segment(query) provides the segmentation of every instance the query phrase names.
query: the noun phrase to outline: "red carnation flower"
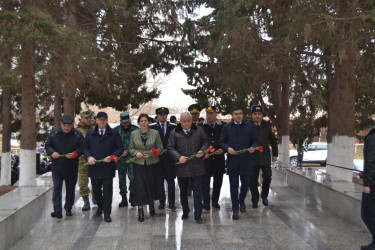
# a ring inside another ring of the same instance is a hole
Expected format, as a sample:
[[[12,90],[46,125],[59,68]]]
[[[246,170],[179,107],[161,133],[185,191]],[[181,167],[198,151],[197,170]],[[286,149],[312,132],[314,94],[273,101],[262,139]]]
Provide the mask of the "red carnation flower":
[[[157,150],[153,148],[151,149],[154,156],[155,157],[161,154],[160,153],[158,150]]]
[[[114,159],[116,164],[118,163],[119,159],[118,157],[114,157],[116,158]]]
[[[77,152],[75,150],[73,153],[73,158],[77,158],[78,156]]]

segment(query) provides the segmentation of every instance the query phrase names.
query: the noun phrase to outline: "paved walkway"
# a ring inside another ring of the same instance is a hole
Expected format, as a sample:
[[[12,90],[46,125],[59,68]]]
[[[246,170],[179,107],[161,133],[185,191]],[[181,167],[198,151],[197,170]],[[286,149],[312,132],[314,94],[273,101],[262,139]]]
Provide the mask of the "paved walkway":
[[[181,221],[182,210],[180,205],[177,206],[177,212],[156,209],[156,216],[150,217],[147,209],[145,213],[145,220],[142,224],[137,221],[137,209],[132,207],[118,208],[119,199],[117,179],[115,177],[115,185],[112,217],[113,223],[105,223],[102,218],[94,216],[96,208],[86,212],[81,212],[82,200],[78,195],[73,211],[75,215],[58,220],[50,217],[49,212],[44,215],[40,223],[13,247],[14,250],[25,249],[147,249],[320,249],[359,249],[360,245],[370,242],[371,238],[368,233],[340,219],[333,214],[324,210],[315,203],[307,199],[301,194],[289,188],[282,187],[271,189],[269,200],[270,206],[265,207],[260,203],[258,209],[252,209],[249,194],[246,199],[247,213],[240,213],[240,221],[232,221],[232,216],[228,176],[225,176],[220,200],[221,210],[204,211],[202,216],[204,224],[195,223],[192,216],[186,221]],[[192,198],[188,198],[191,211],[192,211]],[[177,199],[179,194],[176,184],[176,193]]]

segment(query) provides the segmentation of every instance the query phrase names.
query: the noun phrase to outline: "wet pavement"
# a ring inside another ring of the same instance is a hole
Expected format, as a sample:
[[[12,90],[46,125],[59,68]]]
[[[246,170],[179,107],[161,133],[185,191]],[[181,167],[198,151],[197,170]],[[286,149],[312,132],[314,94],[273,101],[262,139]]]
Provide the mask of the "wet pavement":
[[[87,212],[80,211],[84,201],[77,195],[72,217],[64,217],[59,220],[50,217],[50,211],[45,213],[40,222],[27,235],[14,245],[12,249],[138,249],[359,249],[361,245],[369,243],[371,239],[370,234],[327,211],[310,199],[305,198],[302,194],[288,187],[276,187],[270,191],[268,207],[263,206],[260,201],[258,209],[252,209],[249,192],[245,202],[247,207],[246,213],[240,213],[240,220],[236,221],[231,220],[232,215],[228,176],[225,176],[220,199],[221,209],[203,210],[203,224],[195,223],[193,217],[193,199],[189,197],[190,217],[186,220],[181,220],[182,211],[179,201],[178,185],[176,185],[176,199],[177,213],[168,209],[162,210],[157,209],[158,202],[155,202],[156,210],[156,216],[149,216],[148,209],[145,210],[145,221],[140,224],[137,220],[137,209],[130,206],[122,208],[117,207],[122,197],[118,194],[118,177],[115,178],[112,223],[105,223],[103,217],[95,217],[96,207]]]

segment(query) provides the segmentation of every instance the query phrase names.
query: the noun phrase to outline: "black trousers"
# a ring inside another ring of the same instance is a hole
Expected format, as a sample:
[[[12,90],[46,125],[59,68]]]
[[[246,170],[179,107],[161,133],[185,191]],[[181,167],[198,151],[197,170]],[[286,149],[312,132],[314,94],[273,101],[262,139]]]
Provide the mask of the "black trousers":
[[[218,203],[221,189],[223,180],[223,174],[220,173],[213,176],[213,181],[212,200],[212,204]],[[204,175],[203,184],[202,182],[202,187],[203,203],[209,205],[210,203],[210,187],[211,175]]]
[[[103,179],[93,179],[91,178],[92,187],[94,194],[95,197],[97,201],[98,207],[103,209],[106,214],[110,215],[111,213],[112,206],[113,188],[113,178]]]
[[[167,181],[168,189],[168,201],[169,205],[175,204],[175,185],[174,178],[167,178],[169,179],[165,179]],[[165,203],[166,201],[165,191],[164,188],[164,180],[163,178],[161,183],[162,189],[164,191],[162,194],[158,195],[160,197],[159,199],[160,203]],[[163,194],[164,193],[164,196]]]
[[[65,176],[59,173],[52,172],[52,176],[53,182],[54,183],[53,196],[52,200],[53,202],[54,210],[57,214],[62,212],[62,191],[63,181],[65,181],[66,188],[66,192],[65,203],[64,208],[67,210],[71,210],[73,205],[74,205],[75,195],[75,186],[77,182],[77,173]]]
[[[261,165],[263,166],[256,165],[258,166],[253,166],[253,175],[251,175],[250,180],[250,185],[249,185],[252,196],[252,200],[251,198],[253,204],[257,204],[259,200],[259,193],[258,189],[259,183],[258,183],[260,168],[262,171],[262,179],[263,177],[262,189],[261,198],[264,199],[268,197],[271,180],[272,173],[271,166],[269,165]]]
[[[203,175],[199,176],[191,177],[178,177],[178,181],[180,189],[180,197],[181,203],[183,210],[183,214],[189,214],[190,211],[188,203],[188,185],[190,179],[192,183],[193,192],[194,204],[194,214],[196,217],[200,217],[202,213],[202,197],[201,192],[203,177]]]
[[[372,236],[373,241],[375,244],[375,186],[371,187],[370,186],[371,192],[367,194],[363,192],[362,194],[361,215],[363,221],[369,230]]]

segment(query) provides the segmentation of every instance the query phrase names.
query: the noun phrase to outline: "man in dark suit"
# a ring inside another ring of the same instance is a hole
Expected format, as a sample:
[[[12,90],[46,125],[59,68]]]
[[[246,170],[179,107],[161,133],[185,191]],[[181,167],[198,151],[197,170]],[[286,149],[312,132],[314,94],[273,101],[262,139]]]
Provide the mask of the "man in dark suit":
[[[124,150],[120,135],[116,129],[112,129],[108,124],[108,115],[104,112],[98,112],[96,119],[97,124],[94,128],[87,131],[83,146],[83,152],[85,157],[89,164],[89,173],[95,197],[97,200],[98,208],[96,214],[97,216],[101,216],[104,210],[104,219],[107,223],[112,221],[110,216],[112,207],[113,187],[113,178],[115,177],[116,167],[115,163],[111,156],[120,157]]]
[[[63,181],[65,181],[66,189],[66,198],[64,207],[66,211],[66,216],[72,216],[72,208],[74,204],[75,194],[75,186],[77,181],[79,156],[82,155],[82,146],[84,139],[83,134],[78,130],[73,127],[74,123],[73,117],[67,115],[61,116],[61,127],[52,131],[49,136],[45,146],[47,154],[52,157],[52,176],[54,185],[53,196],[53,200],[54,212],[51,213],[51,217],[62,218],[62,191]]]
[[[257,146],[257,140],[255,132],[251,124],[243,121],[243,108],[236,107],[232,109],[231,113],[233,121],[232,121],[224,126],[221,134],[220,141],[221,148],[228,153],[227,162],[227,174],[229,175],[231,199],[232,200],[233,220],[239,220],[239,210],[242,212],[246,212],[245,200],[248,189],[251,174],[252,174],[252,154]],[[237,155],[237,150],[247,149],[247,152]],[[241,190],[238,197],[239,177],[241,180]]]
[[[203,123],[199,124],[203,128],[208,139],[208,143],[215,148],[214,156],[204,160],[205,168],[205,174],[202,186],[203,204],[203,208],[210,211],[210,185],[211,177],[213,177],[212,205],[212,206],[219,209],[220,209],[219,201],[220,191],[222,186],[223,176],[225,172],[225,161],[224,152],[221,148],[219,142],[223,126],[227,124],[217,119],[217,115],[218,109],[214,106],[210,106],[206,108],[206,118]]]
[[[192,123],[192,118],[190,112],[183,112],[180,117],[180,123],[171,133],[168,143],[168,152],[175,162],[179,162],[180,165],[176,166],[176,172],[180,189],[180,198],[183,211],[182,220],[188,219],[190,210],[188,203],[188,188],[187,188],[189,180],[192,180],[194,204],[194,218],[197,223],[202,223],[203,221],[201,216],[202,212],[202,197],[201,193],[202,187],[202,182],[204,174],[204,160],[203,162],[204,152],[208,147],[207,137],[202,128]],[[188,160],[188,157],[195,154],[194,159]]]
[[[161,180],[162,186],[159,202],[159,209],[165,209],[166,200],[164,188],[164,178],[167,182],[168,186],[168,199],[169,207],[172,211],[176,212],[175,201],[175,180],[176,176],[175,167],[175,163],[171,157],[167,152],[159,156],[162,172]],[[158,130],[163,144],[163,148],[167,150],[169,136],[171,132],[176,126],[176,125],[167,121],[167,119],[169,112],[168,108],[164,107],[158,107],[156,111],[158,122],[151,124],[150,128]]]

